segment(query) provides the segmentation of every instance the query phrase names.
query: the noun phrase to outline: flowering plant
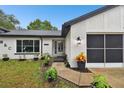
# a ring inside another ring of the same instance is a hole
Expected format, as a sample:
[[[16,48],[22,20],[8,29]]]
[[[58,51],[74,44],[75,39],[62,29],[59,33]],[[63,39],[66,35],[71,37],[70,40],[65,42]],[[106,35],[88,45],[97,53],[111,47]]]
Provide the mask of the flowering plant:
[[[86,57],[84,53],[82,51],[80,54],[76,56],[76,61],[79,62],[86,62]]]

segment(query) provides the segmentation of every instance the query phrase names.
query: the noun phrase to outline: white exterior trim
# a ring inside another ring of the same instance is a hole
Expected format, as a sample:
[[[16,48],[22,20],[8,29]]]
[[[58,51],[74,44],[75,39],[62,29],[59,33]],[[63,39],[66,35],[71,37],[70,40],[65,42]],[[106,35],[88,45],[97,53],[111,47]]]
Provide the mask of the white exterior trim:
[[[115,67],[113,68],[118,67],[116,68],[120,67],[124,67],[123,64],[124,63],[104,63],[106,64],[102,63],[88,63],[87,62],[86,67],[91,68],[111,68]]]
[[[87,62],[86,67],[91,68],[104,68],[105,64],[104,66],[104,63],[88,63]]]

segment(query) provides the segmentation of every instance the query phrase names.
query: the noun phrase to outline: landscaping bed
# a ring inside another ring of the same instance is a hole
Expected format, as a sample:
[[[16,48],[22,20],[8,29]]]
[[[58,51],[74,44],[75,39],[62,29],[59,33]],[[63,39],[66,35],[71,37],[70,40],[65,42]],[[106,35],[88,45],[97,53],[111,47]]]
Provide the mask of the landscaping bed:
[[[12,60],[6,61],[0,60],[0,87],[3,88],[36,88],[53,87],[62,88],[69,87],[67,88],[77,87],[77,86],[58,77],[56,81],[49,83],[48,81],[44,80],[44,74],[42,73],[46,72],[44,71],[50,67],[51,66],[45,67],[43,68],[42,64],[42,60],[35,61],[31,60],[20,61],[18,60]]]

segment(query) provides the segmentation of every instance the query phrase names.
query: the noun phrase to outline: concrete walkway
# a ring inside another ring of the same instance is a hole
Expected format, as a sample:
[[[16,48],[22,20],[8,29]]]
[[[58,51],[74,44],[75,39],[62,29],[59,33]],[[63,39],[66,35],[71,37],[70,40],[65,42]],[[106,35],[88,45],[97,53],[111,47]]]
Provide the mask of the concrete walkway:
[[[69,68],[67,68],[63,65],[65,64],[61,62],[56,62],[51,65],[56,68],[58,73],[58,77],[59,76],[62,78],[72,82],[76,84],[77,85],[84,87],[86,87],[90,86],[93,78],[92,75],[93,77],[93,73],[89,72],[83,72],[81,73],[78,71],[73,70]]]
[[[77,85],[84,87],[86,87],[90,86],[92,81],[93,81],[93,76],[97,74],[101,74],[105,76],[106,76],[107,79],[109,84],[114,88],[124,88],[124,81],[123,83],[124,79],[124,68],[100,68],[98,68],[90,69],[88,70],[92,72],[83,72],[81,73],[78,71],[73,70],[69,68],[67,68],[63,65],[65,64],[61,62],[56,62],[51,65],[56,68],[58,72],[58,75],[63,78],[76,84]]]

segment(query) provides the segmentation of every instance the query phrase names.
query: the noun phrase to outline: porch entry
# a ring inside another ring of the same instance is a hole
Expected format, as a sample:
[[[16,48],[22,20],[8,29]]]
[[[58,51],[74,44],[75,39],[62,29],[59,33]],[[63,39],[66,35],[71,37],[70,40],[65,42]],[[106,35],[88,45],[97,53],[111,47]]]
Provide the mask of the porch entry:
[[[64,54],[64,49],[65,51],[64,46],[64,40],[53,40],[53,56],[63,56]]]

